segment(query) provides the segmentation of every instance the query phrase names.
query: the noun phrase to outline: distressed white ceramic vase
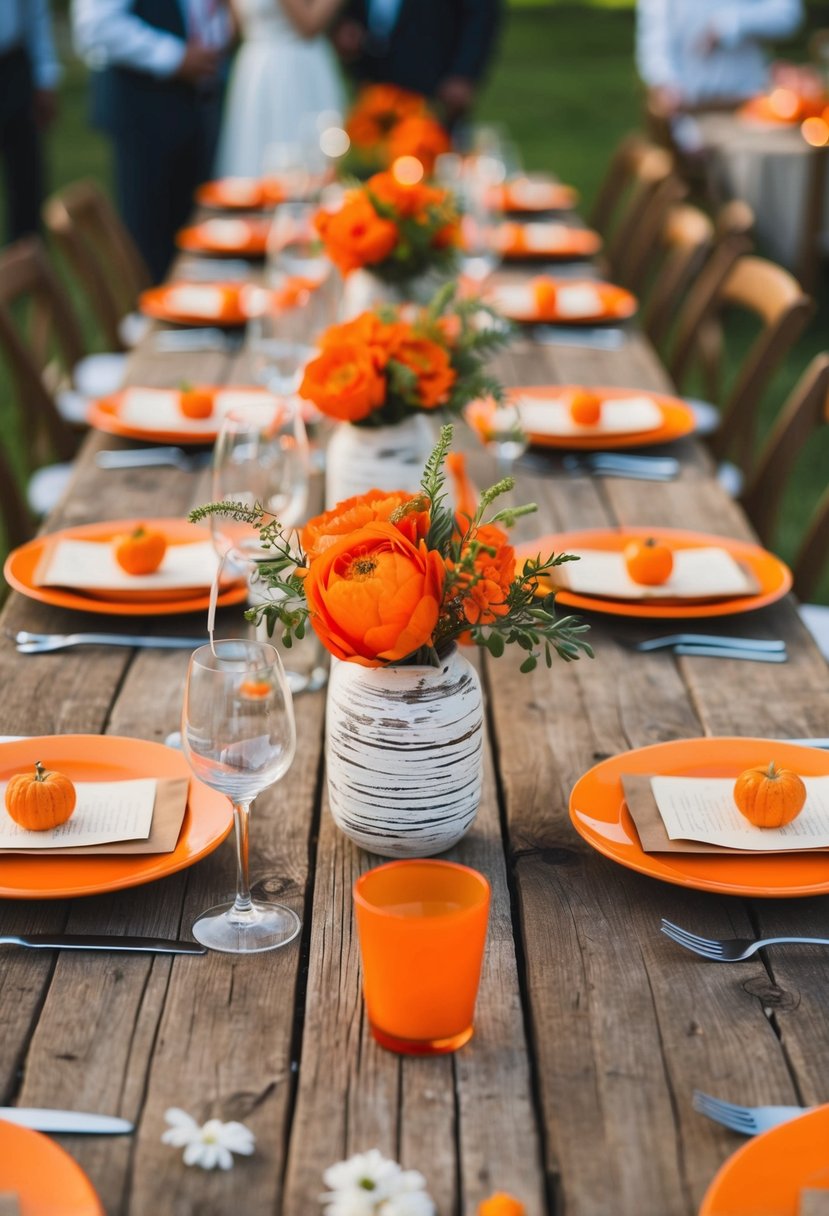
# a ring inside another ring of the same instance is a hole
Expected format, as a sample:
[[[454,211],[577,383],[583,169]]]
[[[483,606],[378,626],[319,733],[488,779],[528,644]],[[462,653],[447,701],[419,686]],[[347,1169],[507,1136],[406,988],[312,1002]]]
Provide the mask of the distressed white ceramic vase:
[[[393,858],[433,856],[454,846],[472,825],[480,801],[482,782],[483,698],[476,670],[456,648],[438,666],[399,666],[368,668],[349,662],[333,662],[329,684],[326,729],[327,782],[330,809],[337,826],[357,844],[370,852]]]
[[[401,490],[414,493],[419,490],[424,466],[435,444],[435,436],[431,420],[426,414],[418,413],[395,425],[380,427],[360,427],[347,423],[339,424],[329,442],[326,455],[326,507],[331,507],[347,498],[374,488],[384,490]]]
[[[384,305],[399,305],[410,303],[426,305],[445,279],[434,272],[428,272],[401,282],[387,283],[364,268],[350,272],[346,277],[343,285],[342,308],[343,320],[350,320],[365,311]]]

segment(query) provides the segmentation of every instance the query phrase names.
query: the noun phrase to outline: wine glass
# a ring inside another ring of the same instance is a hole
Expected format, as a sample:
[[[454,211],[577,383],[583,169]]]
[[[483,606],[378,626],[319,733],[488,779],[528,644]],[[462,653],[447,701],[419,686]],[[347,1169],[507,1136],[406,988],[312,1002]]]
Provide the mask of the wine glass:
[[[194,938],[207,948],[232,953],[251,953],[280,948],[298,935],[301,923],[295,912],[279,903],[251,898],[248,867],[250,810],[255,797],[281,779],[290,767],[296,751],[296,729],[291,695],[277,650],[267,643],[242,639],[223,639],[197,649],[190,658],[182,716],[182,749],[195,776],[208,786],[226,795],[232,802],[237,853],[237,888],[235,901],[217,905],[200,914],[193,927]]]
[[[472,403],[465,411],[466,419],[488,450],[495,455],[497,474],[499,480],[512,475],[514,463],[527,450],[529,440],[523,426],[519,409],[515,402],[508,399],[497,403],[491,399]]]
[[[258,382],[279,395],[288,396],[295,394],[301,382],[304,369],[314,352],[310,342],[311,315],[305,308],[313,290],[308,285],[285,282],[266,290],[258,290],[249,297],[248,345],[251,355],[254,375]]]

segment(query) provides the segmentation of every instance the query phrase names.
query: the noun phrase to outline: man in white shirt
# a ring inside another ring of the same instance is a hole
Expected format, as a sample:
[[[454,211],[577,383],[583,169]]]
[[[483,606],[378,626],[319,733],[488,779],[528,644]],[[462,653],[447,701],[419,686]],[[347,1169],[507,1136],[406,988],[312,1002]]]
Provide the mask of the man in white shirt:
[[[660,110],[666,114],[716,103],[734,103],[762,92],[768,85],[767,62],[762,42],[792,36],[803,20],[802,0],[637,0],[636,58],[639,74],[653,94]]]
[[[72,24],[76,48],[93,70],[93,119],[111,136],[115,159],[116,193],[121,214],[156,280],[163,279],[174,252],[174,236],[191,211],[194,188],[210,175],[219,128],[225,57],[231,38],[231,24],[224,0],[72,0]]]
[[[43,190],[41,131],[52,122],[57,112],[57,86],[61,73],[54,49],[48,0],[0,0],[0,148],[5,186],[7,239],[11,241],[38,229]]]

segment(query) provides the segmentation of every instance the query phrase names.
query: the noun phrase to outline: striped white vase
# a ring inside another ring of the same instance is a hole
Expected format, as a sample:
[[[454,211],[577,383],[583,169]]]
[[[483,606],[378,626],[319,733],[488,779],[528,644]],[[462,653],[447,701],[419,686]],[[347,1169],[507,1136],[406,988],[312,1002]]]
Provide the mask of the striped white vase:
[[[358,427],[344,422],[337,427],[329,442],[326,455],[326,507],[330,508],[343,500],[371,489],[408,491],[415,494],[419,489],[424,466],[435,444],[435,435],[431,419],[425,413],[417,413],[395,425],[380,427]]]
[[[483,700],[477,672],[455,648],[438,667],[412,666],[368,668],[347,662],[333,662],[329,681],[326,732],[327,778],[330,809],[337,826],[356,843],[371,852],[394,858],[431,856],[450,848],[463,836],[473,822],[480,801],[482,781]]]

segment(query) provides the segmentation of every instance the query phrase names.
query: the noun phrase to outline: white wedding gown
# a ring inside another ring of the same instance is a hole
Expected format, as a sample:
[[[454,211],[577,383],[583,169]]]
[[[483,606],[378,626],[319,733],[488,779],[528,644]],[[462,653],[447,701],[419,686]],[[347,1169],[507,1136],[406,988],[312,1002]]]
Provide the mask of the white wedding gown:
[[[343,111],[344,94],[333,51],[324,35],[308,39],[299,34],[277,0],[237,0],[235,7],[241,22],[243,40],[232,67],[226,99],[216,167],[218,176],[257,176],[262,172],[265,149],[275,142],[295,143],[305,138],[314,118],[325,111]]]

